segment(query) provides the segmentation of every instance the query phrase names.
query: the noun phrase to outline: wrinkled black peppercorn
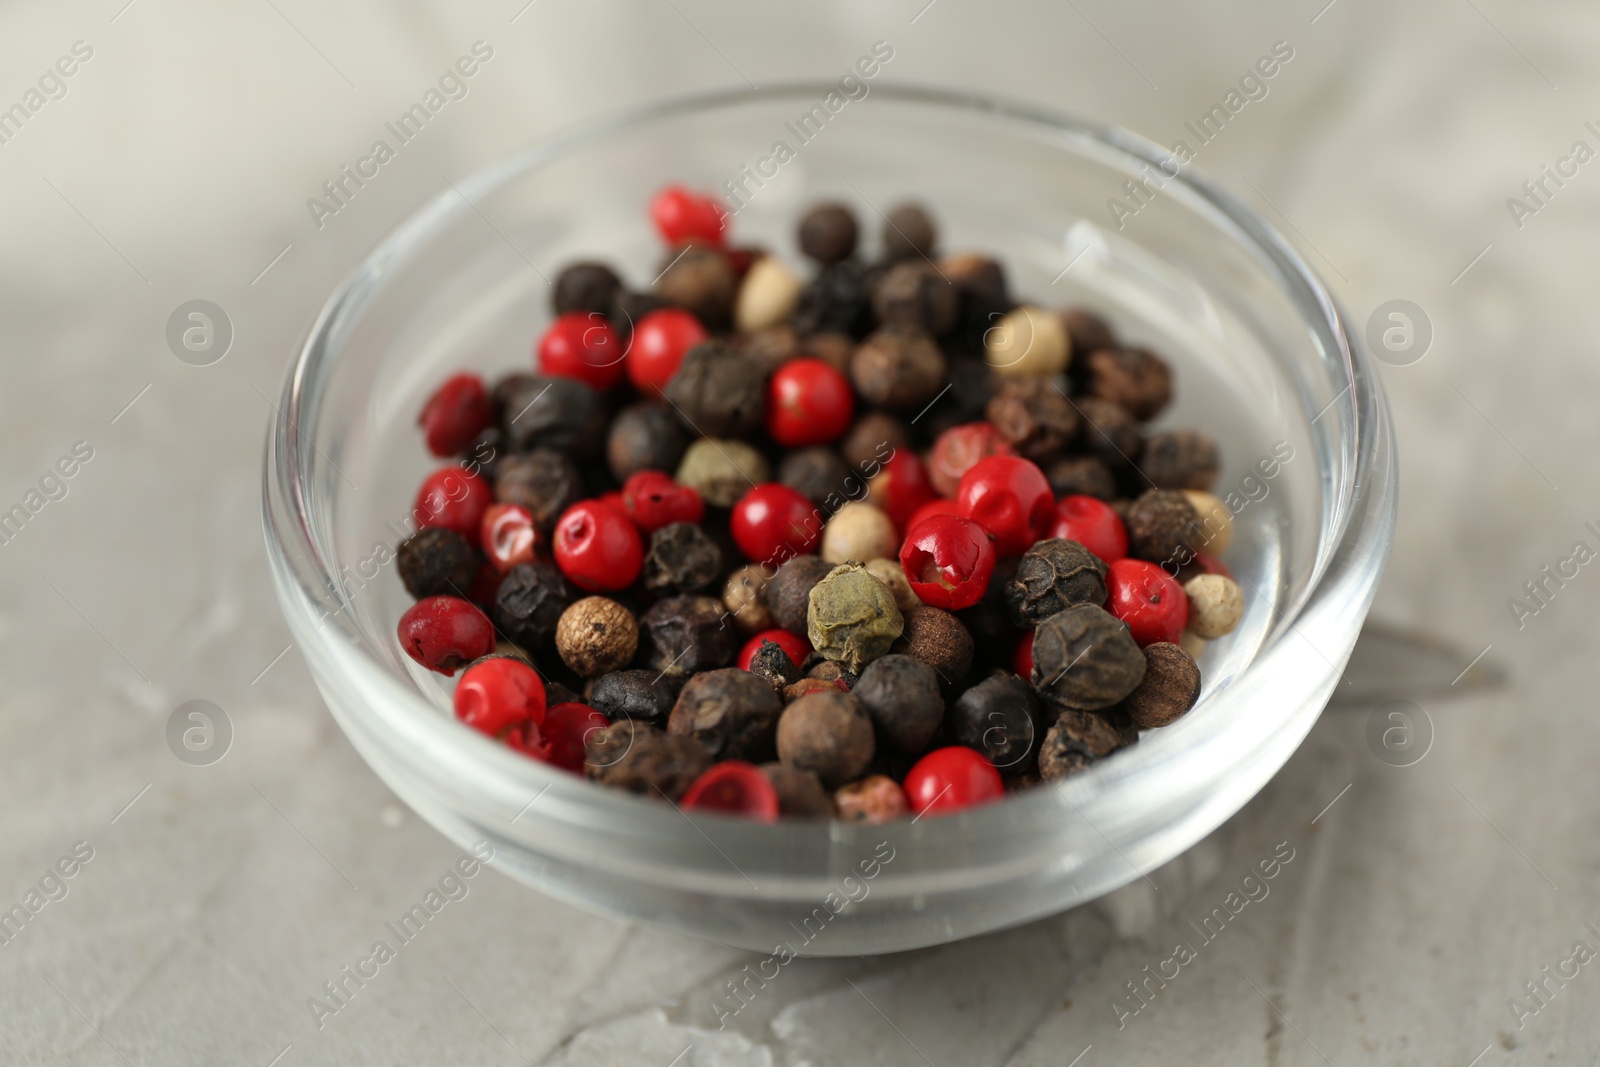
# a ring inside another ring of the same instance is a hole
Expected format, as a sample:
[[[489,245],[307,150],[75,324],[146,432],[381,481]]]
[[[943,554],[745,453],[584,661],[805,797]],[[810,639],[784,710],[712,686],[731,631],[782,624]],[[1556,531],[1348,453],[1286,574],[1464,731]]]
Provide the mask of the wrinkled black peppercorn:
[[[1040,710],[1037,698],[1026,682],[1011,672],[999,671],[969,689],[952,703],[944,719],[946,736],[953,743],[972,748],[984,755],[1003,774],[1021,773],[1031,768],[1040,733]]]
[[[589,778],[601,784],[645,796],[677,801],[699,775],[711,766],[713,759],[699,740],[691,736],[669,735],[645,723],[624,719],[589,734],[585,742],[586,758],[584,770]]]
[[[507,639],[532,653],[553,649],[556,629],[562,614],[576,598],[575,592],[556,568],[550,564],[536,562],[519,564],[506,573],[497,588],[493,615],[496,627]]]
[[[947,333],[959,323],[960,293],[949,279],[945,278],[932,263],[919,257],[896,264],[877,281],[872,292],[872,306],[880,326],[907,329],[938,336]]]
[[[584,496],[583,479],[577,467],[563,453],[547,448],[540,448],[530,452],[509,454],[500,464],[494,486],[496,499],[500,502],[520,505],[528,509],[541,531],[548,533],[561,513]]]
[[[1104,348],[1086,353],[1084,363],[1086,393],[1119,404],[1140,421],[1149,421],[1162,411],[1172,398],[1172,378],[1170,370],[1161,358],[1144,349]]]
[[[504,381],[501,427],[511,451],[524,451],[540,446],[558,450],[580,461],[598,456],[606,436],[605,415],[599,393],[585,383],[564,377],[518,375]]]
[[[780,565],[765,589],[765,602],[777,626],[801,636],[807,635],[807,613],[809,609],[809,595],[813,587],[832,571],[834,566],[816,556],[798,556]]]
[[[1098,456],[1069,456],[1057,460],[1047,466],[1044,471],[1054,496],[1058,498],[1070,495],[1087,495],[1107,502],[1117,496],[1117,480],[1110,467]]]
[[[664,723],[676,699],[671,685],[658,672],[646,670],[620,670],[598,676],[589,687],[588,704],[612,720],[633,719]]]
[[[738,636],[731,619],[719,600],[703,596],[679,596],[665,599],[652,606],[639,620],[644,640],[642,654],[645,665],[665,674],[680,677],[725,666],[738,651]]]
[[[715,758],[762,762],[775,757],[775,734],[784,703],[771,686],[748,671],[729,668],[698,673],[685,684],[671,713],[667,727],[669,735],[691,735],[700,740]]]
[[[1035,543],[1020,558],[1015,575],[1004,586],[1003,594],[1010,619],[1017,626],[1024,629],[1036,626],[1045,619],[1075,604],[1104,604],[1107,596],[1106,577],[1107,565],[1078,542],[1057,538],[1052,538]]]
[[[777,474],[779,481],[818,504],[840,496],[851,473],[844,461],[833,449],[823,446],[816,446],[789,452],[780,463]]]
[[[651,536],[643,567],[642,578],[645,588],[655,592],[695,592],[711,584],[722,571],[722,552],[698,525],[680,521],[658,529]]]
[[[693,433],[709,437],[749,437],[760,431],[763,423],[765,392],[762,371],[729,343],[719,340],[708,340],[696,345],[685,354],[679,368],[665,388],[664,394]]]
[[[397,569],[407,592],[418,600],[437,595],[466,596],[472,585],[479,566],[478,554],[467,540],[453,531],[440,527],[429,527],[418,531],[400,543],[396,550]]]
[[[558,315],[570,312],[593,312],[608,316],[622,287],[621,279],[606,265],[595,262],[580,262],[569,265],[559,273],[553,287],[552,302],[554,311]]]
[[[883,741],[888,745],[904,753],[915,755],[924,751],[944,716],[944,706],[937,675],[932,667],[908,655],[890,653],[868,664],[851,690],[866,710]]]
[[[1045,782],[1057,782],[1086,768],[1136,740],[1136,732],[1131,738],[1126,731],[1118,729],[1097,713],[1068,709],[1064,711],[1046,733],[1038,754],[1039,776]]]
[[[854,253],[858,238],[858,228],[854,215],[848,207],[837,203],[825,203],[813,207],[802,217],[798,231],[798,243],[803,253],[825,267],[846,260]]]
[[[1219,469],[1218,449],[1210,437],[1196,431],[1175,431],[1150,435],[1145,442],[1140,468],[1152,484],[1164,489],[1209,490],[1214,483]]]
[[[1143,678],[1146,668],[1145,656],[1133,638],[1126,624],[1096,605],[1077,604],[1045,620],[1037,627],[1033,649],[1032,686],[1043,698],[1060,707],[1094,711],[1115,704],[1132,692]]]
[[[855,338],[863,337],[872,327],[872,314],[868,290],[861,266],[853,261],[848,260],[823,269],[804,289],[792,321],[797,333],[803,336],[820,333],[843,333]]]
[[[1112,402],[1090,397],[1079,397],[1074,402],[1084,424],[1080,432],[1080,440],[1083,447],[1102,460],[1113,470],[1125,469],[1129,464],[1137,463],[1144,446],[1143,435],[1136,420],[1124,408]]]
[[[642,400],[622,410],[611,424],[606,449],[607,463],[612,474],[620,483],[641,470],[657,470],[670,473],[676,470],[689,443],[689,436],[674,413],[668,405]]]
[[[1011,379],[1002,385],[985,407],[987,418],[1020,456],[1039,462],[1059,454],[1079,433],[1080,418],[1072,403],[1049,380],[1027,377]]]
[[[1192,555],[1191,544],[1199,532],[1199,517],[1192,504],[1181,491],[1169,489],[1151,489],[1140,495],[1130,506],[1126,518],[1130,556],[1160,564],[1185,562]]]

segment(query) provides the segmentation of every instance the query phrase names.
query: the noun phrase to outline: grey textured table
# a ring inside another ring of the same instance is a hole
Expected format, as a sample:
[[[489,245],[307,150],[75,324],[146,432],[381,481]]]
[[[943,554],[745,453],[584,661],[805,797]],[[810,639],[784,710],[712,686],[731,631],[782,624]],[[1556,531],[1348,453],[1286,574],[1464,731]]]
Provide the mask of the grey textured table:
[[[1600,1057],[1597,877],[1591,836],[1600,807],[1594,718],[1596,577],[1587,565],[1519,622],[1507,602],[1572,551],[1600,510],[1594,452],[1593,251],[1600,228],[1600,169],[1571,160],[1575,141],[1600,149],[1593,5],[1499,0],[1230,2],[1183,13],[1152,3],[795,5],[753,16],[731,2],[528,3],[98,0],[93,4],[9,3],[0,14],[0,107],[22,102],[29,116],[0,143],[1,507],[39,505],[0,549],[1,906],[39,905],[0,945],[0,1062],[98,1064],[582,1063],[587,1064],[1414,1064],[1593,1063]],[[1106,118],[1170,142],[1280,39],[1296,56],[1198,159],[1284,228],[1363,321],[1384,301],[1407,298],[1425,309],[1435,337],[1424,360],[1383,370],[1399,423],[1405,504],[1378,615],[1505,666],[1508,689],[1421,700],[1436,730],[1427,758],[1401,769],[1376,760],[1363,737],[1371,702],[1325,716],[1301,751],[1253,804],[1187,855],[1099,902],[1010,933],[891,958],[792,964],[721,1032],[707,1005],[752,956],[588,916],[487,873],[332,1016],[317,1020],[306,1004],[448,869],[456,852],[396,802],[334,729],[279,618],[264,571],[257,506],[261,441],[287,355],[322,297],[380,235],[437,187],[543,133],[663,92],[840,72],[879,38],[897,50],[885,78],[959,83]],[[477,39],[495,49],[468,93],[319,229],[305,202]],[[194,698],[222,706],[235,732],[227,758],[200,768],[175,760],[163,734],[173,708]],[[169,314],[193,298],[222,305],[235,331],[226,359],[201,368],[174,359],[164,338]],[[1243,882],[1263,860],[1290,855],[1270,882]],[[78,447],[71,479],[46,477]]]

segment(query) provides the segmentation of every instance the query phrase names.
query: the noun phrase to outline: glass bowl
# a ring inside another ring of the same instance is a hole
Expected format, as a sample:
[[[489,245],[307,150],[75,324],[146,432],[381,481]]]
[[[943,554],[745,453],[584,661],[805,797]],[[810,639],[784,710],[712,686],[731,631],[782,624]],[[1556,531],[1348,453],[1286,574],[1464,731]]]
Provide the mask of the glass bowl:
[[[1152,143],[1120,130],[956,92],[859,83],[853,97],[830,83],[723,93],[661,104],[564,135],[453,184],[397,229],[327,301],[291,367],[266,447],[263,523],[276,590],[293,634],[334,717],[375,772],[418,813],[462,846],[493,850],[494,866],[544,893],[580,907],[750,949],[825,956],[882,953],[951,941],[1045,916],[1105,893],[1176,856],[1237,811],[1286,762],[1331,696],[1370,604],[1392,540],[1397,488],[1392,423],[1374,371],[1321,280],[1263,218]],[[531,344],[549,318],[549,281],[567,261],[592,257],[615,264],[635,287],[648,286],[662,256],[645,208],[652,193],[669,180],[723,192],[738,209],[734,234],[798,262],[792,230],[803,207],[824,197],[854,204],[872,252],[883,212],[909,196],[933,209],[944,250],[979,250],[1001,258],[1019,298],[1049,306],[1081,304],[1103,311],[1123,335],[1169,356],[1179,391],[1162,424],[1201,428],[1218,438],[1225,464],[1215,492],[1238,511],[1228,561],[1247,594],[1241,627],[1203,652],[1204,695],[1192,713],[1076,777],[964,813],[877,826],[810,820],[761,825],[713,816],[691,818],[672,805],[604,789],[515,753],[453,720],[447,682],[401,653],[394,624],[409,602],[391,564],[420,478],[431,466],[414,423],[423,398],[453,371],[528,369]]]

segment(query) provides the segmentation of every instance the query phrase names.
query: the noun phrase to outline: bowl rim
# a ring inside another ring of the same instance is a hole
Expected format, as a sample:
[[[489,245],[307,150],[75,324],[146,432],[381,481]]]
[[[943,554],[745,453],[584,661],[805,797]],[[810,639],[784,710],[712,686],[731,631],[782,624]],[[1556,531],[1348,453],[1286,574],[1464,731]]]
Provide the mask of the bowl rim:
[[[886,836],[930,842],[1003,835],[1018,811],[1087,803],[1127,779],[1201,757],[1194,749],[1169,753],[1160,761],[1122,758],[1048,788],[1007,795],[1007,801],[924,822],[859,827],[830,820],[783,820],[772,826],[712,815],[689,816],[680,809],[593,784],[523,757],[455,722],[398,679],[385,664],[331,625],[315,637],[318,603],[334,603],[345,595],[313,529],[319,507],[301,475],[310,461],[301,441],[317,447],[303,426],[317,426],[322,389],[337,359],[330,349],[347,317],[356,316],[392,266],[424,237],[472,211],[481,197],[572,148],[665,118],[828,93],[834,81],[798,80],[751,89],[722,89],[676,96],[614,112],[556,133],[458,180],[429,198],[378,243],[324,301],[285,374],[280,402],[269,422],[263,470],[263,531],[281,605],[310,661],[360,676],[380,714],[448,765],[474,772],[471,783],[484,795],[553,795],[555,812],[622,819],[639,836],[683,833],[683,824],[720,827],[718,842],[774,854],[786,846],[871,842]],[[1388,555],[1396,516],[1397,470],[1387,406],[1372,360],[1349,335],[1336,301],[1315,271],[1265,218],[1190,164],[1168,181],[1186,190],[1264,259],[1289,297],[1315,330],[1332,383],[1344,386],[1315,418],[1336,412],[1343,456],[1337,481],[1324,486],[1325,519],[1311,575],[1235,682],[1269,661],[1295,627],[1336,597],[1355,598],[1357,623],[1369,607]],[[1119,127],[1028,104],[944,86],[898,82],[874,85],[871,93],[897,101],[986,114],[1157,168],[1176,157],[1152,141]],[[594,857],[595,865],[636,873],[625,857]],[[1366,567],[1336,567],[1340,556],[1379,557]],[[499,828],[509,839],[538,844],[524,829]],[[1129,862],[1131,879],[1149,868]],[[354,613],[335,613],[345,627]]]

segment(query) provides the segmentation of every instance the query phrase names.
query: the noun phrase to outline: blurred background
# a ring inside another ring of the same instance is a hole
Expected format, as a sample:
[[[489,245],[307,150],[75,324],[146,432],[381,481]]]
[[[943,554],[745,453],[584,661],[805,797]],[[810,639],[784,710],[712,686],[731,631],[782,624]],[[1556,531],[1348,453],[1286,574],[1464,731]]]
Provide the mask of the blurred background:
[[[863,4],[376,0],[14,2],[0,6],[0,506],[31,515],[0,544],[0,911],[51,879],[34,920],[0,944],[0,1060],[22,1064],[985,1064],[1595,1063],[1600,1002],[1600,871],[1591,843],[1599,807],[1593,567],[1528,601],[1525,586],[1585,543],[1600,548],[1600,475],[1593,463],[1595,302],[1587,291],[1600,223],[1600,17],[1588,3],[1470,0],[1396,6],[1372,0],[1233,0],[1205,5],[898,0]],[[279,616],[265,570],[258,507],[262,440],[291,353],[326,295],[386,232],[447,183],[546,135],[671,93],[839,75],[878,39],[895,48],[881,81],[958,85],[1123,125],[1168,145],[1281,41],[1295,56],[1197,160],[1284,232],[1341,297],[1358,331],[1400,305],[1432,340],[1388,354],[1381,370],[1398,422],[1403,496],[1396,549],[1373,617],[1443,644],[1411,687],[1342,702],[1252,805],[1182,858],[1096,903],[1015,931],[898,957],[798,963],[723,1031],[706,1005],[756,956],[588,916],[490,874],[321,1030],[305,1003],[453,862],[457,851],[398,804],[330,721]],[[315,220],[306,203],[477,40],[494,52],[470,87],[334,216]],[[1143,1003],[1128,989],[1281,842],[1295,859],[1186,974]],[[233,733],[226,759],[201,767],[175,759],[165,732],[174,707],[193,699],[221,707]],[[223,357],[201,367],[176,357],[167,335],[174,310],[198,299],[222,308],[232,335]],[[1415,699],[1431,743],[1404,767],[1367,744],[1369,714],[1389,696]],[[1448,684],[1472,663],[1505,672],[1505,688]]]

